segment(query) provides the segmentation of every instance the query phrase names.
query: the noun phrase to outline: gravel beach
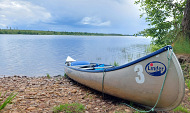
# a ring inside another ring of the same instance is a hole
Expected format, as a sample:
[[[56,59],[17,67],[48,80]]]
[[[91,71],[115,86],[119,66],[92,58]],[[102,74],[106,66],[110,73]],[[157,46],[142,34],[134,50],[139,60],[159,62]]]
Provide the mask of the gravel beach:
[[[137,108],[144,109],[144,108],[138,105],[128,101],[121,99],[108,95],[104,95],[104,99],[102,93],[89,88],[83,85],[79,84],[68,78],[62,77],[64,76],[50,77],[52,78],[44,77],[36,77],[14,76],[12,77],[1,77],[0,80],[0,91],[3,95],[7,90],[7,96],[13,92],[18,93],[17,96],[13,99],[11,104],[9,104],[1,111],[0,112],[5,113],[31,113],[29,112],[36,113],[52,113],[53,111],[53,107],[57,105],[68,103],[80,103],[84,105],[85,107],[85,113],[93,113],[97,112],[102,113],[106,112],[107,113],[129,113],[136,112],[130,108],[126,106],[121,104],[122,103],[126,103],[132,105]],[[184,105],[189,109],[189,105],[188,96],[190,96],[189,90],[186,87],[186,94],[183,102],[181,103]],[[164,113],[170,113],[174,111],[168,111],[166,112],[161,112]],[[3,98],[1,97],[0,97],[1,100]]]

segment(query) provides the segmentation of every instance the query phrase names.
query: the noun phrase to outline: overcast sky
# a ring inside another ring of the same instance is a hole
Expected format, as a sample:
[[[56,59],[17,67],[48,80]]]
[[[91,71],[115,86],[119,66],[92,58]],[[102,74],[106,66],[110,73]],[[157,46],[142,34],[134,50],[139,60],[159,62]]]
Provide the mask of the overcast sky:
[[[136,33],[146,28],[147,28],[147,24],[144,19],[139,16],[141,13],[139,10],[139,6],[135,5],[134,2],[136,0],[0,0],[0,28],[5,29],[8,27],[13,29],[40,30],[62,31],[83,32],[106,33],[113,33],[132,34]]]

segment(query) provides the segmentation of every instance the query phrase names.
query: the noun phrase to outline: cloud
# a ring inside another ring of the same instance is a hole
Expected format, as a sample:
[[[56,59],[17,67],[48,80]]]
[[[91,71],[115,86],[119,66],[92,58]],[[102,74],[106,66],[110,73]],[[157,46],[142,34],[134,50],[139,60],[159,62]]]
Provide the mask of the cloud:
[[[0,16],[0,26],[4,26],[2,27],[9,26],[15,26],[24,25],[26,26],[31,24],[35,24],[39,22],[46,22],[50,21],[51,15],[50,13],[46,11],[46,9],[37,5],[35,5],[29,2],[25,1],[20,1],[4,0],[0,0],[0,9],[1,7]]]
[[[80,23],[86,25],[99,26],[110,26],[111,22],[109,21],[104,21],[104,22],[100,19],[102,18],[94,17],[84,17],[81,21]]]
[[[132,34],[142,30],[145,29],[146,25],[142,18],[140,20],[139,16],[141,13],[138,6],[134,4],[134,0],[13,0],[0,0],[0,29],[2,25],[3,26],[14,26],[20,29],[31,29],[44,30],[67,31],[93,32],[116,33]]]

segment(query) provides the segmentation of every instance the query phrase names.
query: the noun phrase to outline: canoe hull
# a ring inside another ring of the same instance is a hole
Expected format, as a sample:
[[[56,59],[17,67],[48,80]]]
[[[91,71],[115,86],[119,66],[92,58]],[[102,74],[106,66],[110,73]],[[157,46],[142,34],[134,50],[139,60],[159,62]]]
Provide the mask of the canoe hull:
[[[78,82],[99,91],[102,91],[102,86],[103,74],[104,76],[104,93],[105,93],[124,99],[139,103],[144,105],[150,107],[154,106],[157,100],[163,83],[168,66],[167,51],[165,51],[161,53],[139,62],[123,68],[115,70],[102,72],[88,72],[75,69],[68,66],[64,66],[65,72],[69,77]],[[157,106],[156,105],[156,110],[169,110],[173,109],[178,106],[181,102],[183,98],[184,94],[184,79],[182,71],[178,61],[174,53],[170,62],[170,64],[166,80],[162,94]]]

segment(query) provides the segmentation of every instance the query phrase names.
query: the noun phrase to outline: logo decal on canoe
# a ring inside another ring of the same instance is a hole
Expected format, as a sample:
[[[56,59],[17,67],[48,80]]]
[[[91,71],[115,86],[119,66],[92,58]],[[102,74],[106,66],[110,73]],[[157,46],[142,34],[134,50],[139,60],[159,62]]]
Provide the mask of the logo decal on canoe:
[[[161,76],[165,74],[166,72],[166,67],[162,62],[156,61],[151,61],[153,62],[149,62],[146,66],[145,69],[148,74],[152,76]]]

